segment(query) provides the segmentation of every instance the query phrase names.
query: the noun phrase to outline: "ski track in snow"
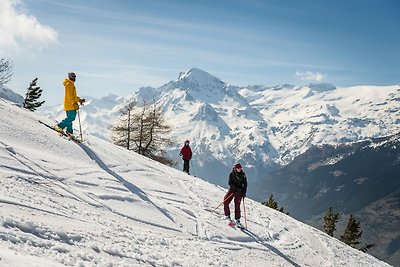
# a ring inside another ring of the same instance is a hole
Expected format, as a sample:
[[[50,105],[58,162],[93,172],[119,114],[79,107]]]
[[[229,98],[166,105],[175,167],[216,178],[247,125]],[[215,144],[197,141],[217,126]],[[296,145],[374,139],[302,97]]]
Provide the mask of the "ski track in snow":
[[[317,230],[278,212],[265,207],[246,198],[247,224],[249,229],[243,231],[229,227],[222,215],[222,207],[212,212],[222,200],[227,190],[112,145],[93,136],[86,136],[84,143],[79,144],[59,137],[54,131],[38,125],[37,120],[44,118],[0,101],[0,108],[3,114],[0,120],[0,236],[0,266],[14,267],[27,266],[99,266],[103,267],[126,266],[350,266],[389,266],[368,255],[355,250]]]
[[[132,183],[124,179],[124,178],[113,171],[87,146],[83,144],[79,143],[78,145],[86,152],[88,156],[98,164],[101,169],[102,169],[122,183],[125,188],[130,192],[135,195],[137,195],[144,201],[151,204],[163,214],[170,220],[174,223],[174,221],[167,212],[166,212],[161,208],[156,205],[147,197],[146,193]],[[163,226],[158,226],[167,229],[175,230],[174,228],[170,228]],[[150,222],[147,222],[143,221],[143,222],[148,223]]]

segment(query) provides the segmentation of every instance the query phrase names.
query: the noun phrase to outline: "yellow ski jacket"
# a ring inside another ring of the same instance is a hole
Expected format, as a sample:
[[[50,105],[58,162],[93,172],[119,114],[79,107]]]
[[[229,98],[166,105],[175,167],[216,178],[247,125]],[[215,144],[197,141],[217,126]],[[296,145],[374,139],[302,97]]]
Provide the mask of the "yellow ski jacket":
[[[64,106],[64,110],[66,111],[73,110],[77,110],[79,107],[78,102],[80,99],[77,95],[75,86],[73,81],[69,80],[70,79],[65,79],[63,83],[65,88]]]

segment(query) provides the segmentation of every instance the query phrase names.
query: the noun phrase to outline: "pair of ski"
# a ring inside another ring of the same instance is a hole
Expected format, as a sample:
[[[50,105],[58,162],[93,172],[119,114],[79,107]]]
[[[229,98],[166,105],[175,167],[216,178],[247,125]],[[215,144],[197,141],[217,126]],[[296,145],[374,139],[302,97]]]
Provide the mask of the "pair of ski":
[[[241,223],[237,223],[233,220],[229,220],[228,222],[228,226],[234,229],[238,228],[239,229],[243,231],[243,230],[247,230],[246,229]]]
[[[82,140],[74,136],[69,135],[65,132],[61,130],[58,130],[46,123],[39,120],[38,122],[51,129],[56,132],[60,134],[60,136],[64,136],[65,137],[69,140],[71,140],[77,143],[82,143]]]

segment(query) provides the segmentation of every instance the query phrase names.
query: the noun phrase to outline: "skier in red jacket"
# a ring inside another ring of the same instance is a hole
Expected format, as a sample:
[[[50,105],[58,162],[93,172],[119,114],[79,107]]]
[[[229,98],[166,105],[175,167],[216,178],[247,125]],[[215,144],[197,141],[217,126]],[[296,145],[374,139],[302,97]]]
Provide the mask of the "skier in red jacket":
[[[191,149],[189,145],[189,140],[186,140],[183,147],[181,148],[180,153],[179,155],[183,157],[182,158],[184,162],[183,167],[183,171],[189,174],[189,161],[190,161],[192,157],[192,153]]]

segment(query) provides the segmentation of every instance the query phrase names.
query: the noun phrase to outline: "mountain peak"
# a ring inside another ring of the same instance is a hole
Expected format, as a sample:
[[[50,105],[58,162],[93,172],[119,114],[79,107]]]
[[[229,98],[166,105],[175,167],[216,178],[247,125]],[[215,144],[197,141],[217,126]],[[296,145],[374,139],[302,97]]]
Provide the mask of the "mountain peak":
[[[212,77],[216,78],[207,72],[197,68],[193,68],[186,72],[181,72],[178,79],[181,80],[189,78]]]
[[[202,87],[221,87],[225,84],[220,79],[212,75],[207,72],[197,68],[193,68],[186,72],[181,72],[178,79],[178,83],[183,83],[181,84],[190,85],[191,88],[195,87],[199,88]]]

